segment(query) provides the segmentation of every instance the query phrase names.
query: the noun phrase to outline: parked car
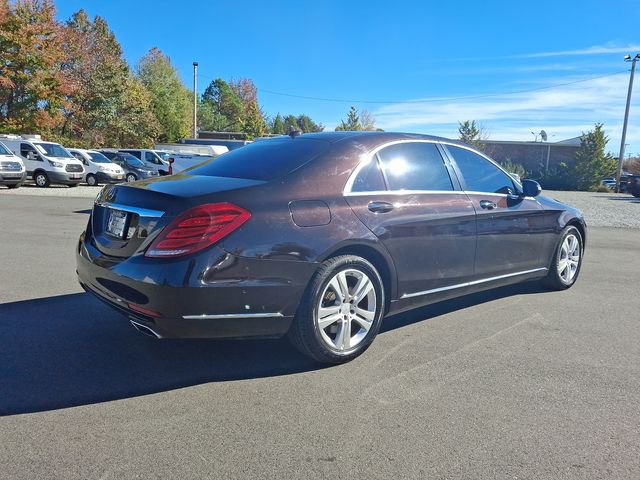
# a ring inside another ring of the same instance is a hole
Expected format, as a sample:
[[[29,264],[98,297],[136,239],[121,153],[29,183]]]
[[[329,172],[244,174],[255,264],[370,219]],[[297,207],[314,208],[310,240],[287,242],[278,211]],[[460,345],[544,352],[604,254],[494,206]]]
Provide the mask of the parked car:
[[[12,136],[2,138],[3,143],[16,155],[20,157],[26,167],[28,176],[32,177],[37,187],[47,187],[51,184],[60,184],[75,188],[82,179],[84,174],[83,165],[62,146],[57,143],[42,141],[39,135],[27,136]]]
[[[614,178],[606,178],[601,181],[601,185],[613,190],[614,189],[616,188],[616,179]]]
[[[183,173],[144,182],[105,186],[95,201],[91,219],[76,248],[78,278],[84,288],[129,317],[136,329],[158,338],[288,336],[302,352],[324,363],[347,362],[363,352],[373,342],[384,316],[457,296],[527,280],[543,279],[550,287],[560,290],[570,288],[579,276],[585,242],[586,226],[580,211],[540,195],[539,183],[525,179],[521,185],[487,156],[459,142],[431,136],[377,132],[329,132],[274,139],[245,146]]]
[[[637,198],[640,198],[640,175],[630,175],[627,180],[626,189],[627,192]]]
[[[165,160],[153,150],[147,149],[120,149],[121,152],[129,153],[145,163],[147,167],[154,169],[161,175],[167,175],[169,171],[169,162]]]
[[[95,150],[88,150],[84,149],[70,148],[69,150],[71,154],[83,163],[85,172],[83,179],[89,186],[96,186],[102,183],[117,183],[124,180],[125,173],[123,168],[112,162],[103,154]]]
[[[157,170],[151,168],[134,156],[128,153],[114,150],[100,150],[100,153],[104,154],[110,161],[120,166],[125,171],[125,180],[128,182],[132,182],[143,179],[152,178],[159,176]]]
[[[21,159],[10,151],[1,141],[0,143],[0,185],[4,185],[11,189],[21,186],[27,175],[25,166]]]

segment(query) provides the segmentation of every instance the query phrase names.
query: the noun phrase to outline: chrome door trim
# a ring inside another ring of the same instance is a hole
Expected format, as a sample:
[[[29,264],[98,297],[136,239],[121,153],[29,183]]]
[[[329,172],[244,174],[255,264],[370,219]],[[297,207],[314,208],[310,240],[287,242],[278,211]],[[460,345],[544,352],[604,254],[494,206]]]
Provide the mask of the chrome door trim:
[[[402,299],[411,298],[456,289],[477,285],[490,282],[517,276],[540,272],[549,270],[545,267],[518,272],[511,273],[468,282],[463,283],[429,290],[404,294],[399,298]]]
[[[190,315],[186,315],[181,318],[191,320],[200,320],[223,319],[232,319],[255,318],[266,318],[281,317],[285,316],[281,313],[277,312],[275,313],[250,313],[228,314],[212,314]]]

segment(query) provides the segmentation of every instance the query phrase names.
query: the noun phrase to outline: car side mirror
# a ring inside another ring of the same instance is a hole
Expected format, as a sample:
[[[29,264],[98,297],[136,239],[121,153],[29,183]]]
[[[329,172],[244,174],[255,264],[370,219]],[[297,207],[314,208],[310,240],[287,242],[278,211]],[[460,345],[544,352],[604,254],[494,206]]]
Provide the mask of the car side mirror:
[[[173,164],[175,160],[173,159],[175,158],[171,157],[168,159],[169,164]]]
[[[523,193],[524,196],[535,197],[541,193],[542,189],[539,183],[533,180],[527,179],[522,181]]]

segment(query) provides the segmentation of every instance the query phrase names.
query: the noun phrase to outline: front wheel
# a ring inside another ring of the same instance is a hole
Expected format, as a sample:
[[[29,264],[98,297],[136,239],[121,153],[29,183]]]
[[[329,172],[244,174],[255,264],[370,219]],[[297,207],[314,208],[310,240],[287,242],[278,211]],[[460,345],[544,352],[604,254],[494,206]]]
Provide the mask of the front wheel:
[[[98,182],[96,176],[92,174],[88,174],[86,177],[86,183],[90,186],[97,186],[98,184]]]
[[[47,187],[51,184],[50,183],[49,179],[46,173],[42,172],[38,172],[34,174],[33,178],[36,185],[37,186],[43,188]]]
[[[305,293],[289,333],[290,340],[301,352],[321,362],[336,364],[350,361],[365,351],[373,341],[377,334],[383,317],[385,301],[383,285],[380,275],[372,264],[361,257],[350,255],[345,255],[331,258],[324,262],[312,279]]]
[[[554,255],[548,275],[545,279],[545,283],[551,288],[558,290],[562,290],[570,288],[576,281],[580,272],[584,248],[582,236],[577,228],[572,226],[567,226],[563,231]]]
[[[127,182],[133,182],[137,180],[137,179],[135,175],[130,173],[131,174],[127,174],[126,179]]]

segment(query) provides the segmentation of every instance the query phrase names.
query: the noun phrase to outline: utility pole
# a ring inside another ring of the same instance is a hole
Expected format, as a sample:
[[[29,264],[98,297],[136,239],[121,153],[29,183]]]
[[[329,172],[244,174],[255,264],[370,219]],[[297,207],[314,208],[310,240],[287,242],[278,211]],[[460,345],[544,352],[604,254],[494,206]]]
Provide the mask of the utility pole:
[[[618,166],[616,178],[616,192],[620,193],[620,182],[624,158],[627,127],[629,114],[632,91],[635,71],[637,61],[640,59],[640,52],[632,59],[629,54],[625,55],[624,60],[632,62],[626,105],[623,126],[620,150],[618,161]]]
[[[198,135],[197,124],[197,76],[198,62],[193,62],[193,139],[197,139]]]

